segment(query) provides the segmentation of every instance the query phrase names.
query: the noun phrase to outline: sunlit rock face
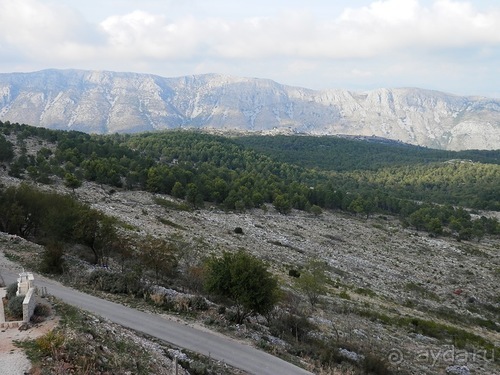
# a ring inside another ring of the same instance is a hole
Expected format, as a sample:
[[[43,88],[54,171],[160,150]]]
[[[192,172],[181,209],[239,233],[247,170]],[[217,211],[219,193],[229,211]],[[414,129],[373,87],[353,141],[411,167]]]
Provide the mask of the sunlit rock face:
[[[353,92],[345,90],[331,90],[319,91],[287,86],[266,79],[244,78],[212,74],[171,78],[143,74],[72,70],[46,70],[32,73],[0,74],[0,120],[27,124],[55,129],[77,130],[92,133],[127,133],[177,128],[199,128],[223,131],[237,131],[260,132],[265,134],[298,133],[317,135],[332,135],[336,134],[376,136],[428,147],[453,150],[470,149],[500,149],[500,100],[478,97],[464,97],[414,88],[380,89],[364,92]]]

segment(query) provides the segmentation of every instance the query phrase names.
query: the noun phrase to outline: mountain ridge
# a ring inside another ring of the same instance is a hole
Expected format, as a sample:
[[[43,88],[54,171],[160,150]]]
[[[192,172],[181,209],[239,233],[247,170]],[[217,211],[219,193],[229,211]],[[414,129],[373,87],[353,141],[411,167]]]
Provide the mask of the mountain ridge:
[[[452,150],[473,149],[498,149],[500,145],[500,99],[472,96],[458,96],[437,91],[415,88],[384,88],[363,92],[335,89],[321,91],[284,85],[268,79],[237,77],[212,73],[168,78],[149,74],[103,71],[49,69],[30,73],[0,73],[0,120],[23,123],[55,129],[77,130],[89,133],[127,133],[189,127],[225,131],[233,130],[274,134],[299,133],[314,135],[336,135],[375,136],[433,148]]]

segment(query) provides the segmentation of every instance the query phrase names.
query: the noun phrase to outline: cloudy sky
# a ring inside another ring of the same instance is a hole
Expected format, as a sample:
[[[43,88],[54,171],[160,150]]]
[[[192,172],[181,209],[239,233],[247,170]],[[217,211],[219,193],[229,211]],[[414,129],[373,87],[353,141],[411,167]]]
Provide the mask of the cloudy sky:
[[[151,73],[169,77],[205,73],[218,73],[249,77],[269,78],[282,83],[317,89],[340,88],[362,90],[383,87],[419,87],[439,90],[457,94],[500,97],[500,0],[346,0],[83,0],[0,0],[0,72],[32,71],[49,68],[76,68]]]

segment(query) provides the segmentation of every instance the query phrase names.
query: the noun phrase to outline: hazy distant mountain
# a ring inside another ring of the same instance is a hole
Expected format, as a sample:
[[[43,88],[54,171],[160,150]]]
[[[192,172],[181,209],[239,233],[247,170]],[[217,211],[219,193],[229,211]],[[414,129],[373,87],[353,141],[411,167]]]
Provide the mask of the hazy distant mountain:
[[[32,73],[0,74],[0,120],[23,123],[50,128],[78,130],[91,133],[137,132],[169,128],[190,127],[226,130],[259,131],[269,133],[303,133],[315,135],[337,134],[377,136],[434,148],[451,149],[500,149],[500,100],[476,97],[464,97],[415,88],[381,89],[360,93],[343,90],[331,90],[319,91],[287,86],[269,80],[224,76],[215,74],[169,78],[143,74],[70,70],[46,70]]]

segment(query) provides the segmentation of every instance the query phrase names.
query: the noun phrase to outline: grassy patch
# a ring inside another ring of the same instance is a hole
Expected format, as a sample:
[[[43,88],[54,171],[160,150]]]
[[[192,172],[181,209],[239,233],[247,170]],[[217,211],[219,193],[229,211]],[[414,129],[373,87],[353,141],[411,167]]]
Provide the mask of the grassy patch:
[[[439,296],[435,293],[431,291],[430,291],[422,285],[413,282],[409,282],[405,284],[404,289],[405,291],[414,293],[424,298],[429,299],[436,301],[440,300]]]
[[[155,203],[167,209],[170,209],[180,211],[192,211],[191,207],[188,204],[184,203],[179,203],[175,202],[162,198],[158,197],[154,197],[153,200]]]
[[[459,247],[462,252],[466,255],[478,257],[487,258],[491,258],[491,256],[485,252],[480,249],[479,249],[476,247],[468,245],[463,245]]]
[[[500,362],[500,348],[495,346],[493,343],[480,336],[457,327],[437,322],[414,317],[393,317],[371,310],[361,310],[357,312],[361,316],[366,317],[373,321],[378,321],[386,325],[396,326],[408,329],[412,332],[420,334],[453,344],[457,348],[462,349],[481,348],[491,352],[496,362]]]
[[[349,295],[347,291],[344,290],[340,292],[339,297],[343,299],[350,300],[351,300],[351,296]]]
[[[135,226],[126,222],[119,220],[117,224],[120,226],[124,229],[131,231],[135,231],[138,229]]]
[[[368,288],[358,288],[354,291],[358,294],[370,297],[376,297],[377,294],[372,290]]]
[[[454,323],[460,324],[461,323],[469,325],[476,325],[493,331],[500,332],[500,325],[496,324],[493,319],[485,319],[480,317],[469,315],[464,315],[460,314],[455,310],[446,307],[442,307],[432,312],[438,317]],[[466,309],[477,314],[485,312],[477,306],[471,306]],[[492,316],[494,317],[498,316],[499,310],[492,305],[481,305],[494,308]]]
[[[302,254],[304,251],[289,244],[283,243],[281,241],[277,240],[270,240],[267,242],[276,246],[288,248],[292,250],[296,251]]]
[[[179,224],[175,223],[168,219],[160,217],[157,217],[157,220],[162,223],[162,224],[167,225],[176,229],[182,230],[186,230],[186,228]]]
[[[4,254],[7,259],[14,262],[19,262],[21,261],[21,257],[18,255],[8,251],[4,251]]]

